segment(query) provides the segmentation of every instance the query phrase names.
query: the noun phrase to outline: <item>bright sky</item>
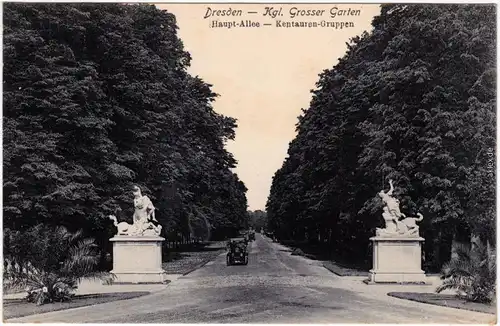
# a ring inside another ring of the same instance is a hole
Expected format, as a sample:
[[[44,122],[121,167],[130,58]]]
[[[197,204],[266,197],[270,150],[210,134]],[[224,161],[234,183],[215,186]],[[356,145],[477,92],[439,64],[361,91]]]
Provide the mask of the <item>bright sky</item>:
[[[212,90],[220,95],[213,104],[215,111],[237,119],[236,140],[227,144],[227,149],[233,153],[239,164],[235,170],[248,189],[247,195],[249,210],[264,209],[274,173],[281,167],[286,156],[289,143],[295,136],[295,127],[302,108],[307,109],[311,98],[310,90],[315,88],[319,73],[334,66],[345,53],[348,40],[366,30],[370,31],[372,18],[380,13],[379,5],[370,4],[216,4],[160,4],[156,6],[176,15],[180,38],[193,59],[190,73],[199,76],[206,82],[213,85]],[[325,27],[307,28],[281,28],[276,26],[276,20],[286,21],[321,22],[353,22],[354,27],[339,29]],[[220,22],[249,20],[260,23],[260,27],[248,28],[210,28],[211,23],[216,20]],[[204,19],[209,6],[211,10],[242,10],[242,17],[212,17]],[[321,17],[291,17],[295,6],[299,10],[325,10]],[[334,19],[329,16],[332,7],[342,10],[360,10],[358,16],[342,16],[340,11]],[[263,15],[267,7],[282,8],[282,15],[275,18]],[[264,26],[265,22],[272,26]]]

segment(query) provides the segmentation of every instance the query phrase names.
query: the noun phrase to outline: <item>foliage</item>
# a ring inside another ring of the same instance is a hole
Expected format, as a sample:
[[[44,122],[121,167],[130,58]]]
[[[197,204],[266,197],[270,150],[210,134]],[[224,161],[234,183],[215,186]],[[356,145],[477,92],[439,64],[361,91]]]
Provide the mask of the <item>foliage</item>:
[[[58,301],[65,301],[71,298],[73,291],[77,289],[79,282],[84,279],[98,279],[110,281],[112,276],[108,273],[96,271],[99,261],[99,249],[94,240],[82,236],[82,232],[71,233],[64,227],[54,228],[39,224],[23,232],[6,229],[4,233],[4,284],[15,289],[25,289],[28,293],[27,300],[38,305]]]
[[[256,210],[254,211],[249,211],[247,212],[250,226],[255,230],[259,231],[267,226],[267,215],[265,211],[260,210]]]
[[[494,6],[471,5],[386,4],[381,6],[381,14],[372,20],[373,30],[351,40],[346,53],[333,68],[322,72],[308,110],[304,110],[297,123],[297,136],[290,144],[287,158],[274,177],[266,208],[269,226],[279,238],[330,243],[334,255],[357,261],[369,260],[370,250],[369,238],[383,222],[380,216],[382,203],[376,195],[381,189],[387,189],[389,179],[395,179],[395,195],[401,200],[402,212],[413,217],[420,211],[424,216],[420,231],[426,239],[424,251],[427,264],[438,268],[450,257],[438,247],[449,246],[454,235],[460,230],[467,229],[493,240],[494,231],[495,167],[492,158],[495,144],[496,68],[495,53]]]
[[[456,246],[455,256],[448,262],[443,265],[441,277],[444,281],[435,291],[439,293],[450,288],[458,291],[459,296],[463,294],[466,299],[474,302],[489,303],[494,300],[496,291],[496,255],[489,252],[487,246],[481,243],[473,244],[472,250],[469,245],[460,244]]]
[[[237,228],[244,220],[246,209],[245,186],[231,170],[237,162],[225,148],[225,142],[234,138],[235,119],[216,113],[210,104],[217,96],[204,81],[187,73],[191,58],[178,36],[175,16],[152,5],[94,4],[9,3],[4,6],[4,100],[3,104],[4,148],[4,222],[6,227],[21,230],[40,223],[65,226],[73,230],[81,229],[95,237],[103,249],[110,244],[106,240],[115,232],[107,216],[114,213],[120,221],[132,219],[132,184],[138,184],[153,201],[158,210],[156,217],[164,227],[167,238],[209,237],[217,228]]]

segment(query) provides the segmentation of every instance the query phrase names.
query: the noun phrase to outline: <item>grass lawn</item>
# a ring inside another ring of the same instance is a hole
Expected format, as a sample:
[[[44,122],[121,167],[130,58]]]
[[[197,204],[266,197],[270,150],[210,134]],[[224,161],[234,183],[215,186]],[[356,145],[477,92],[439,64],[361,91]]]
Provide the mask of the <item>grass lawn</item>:
[[[347,267],[345,267],[336,263],[329,261],[325,261],[327,262],[323,262],[323,266],[327,269],[336,274],[340,276],[367,276],[368,278],[369,272],[365,271]]]
[[[78,295],[74,297],[71,301],[65,302],[59,302],[41,305],[42,306],[37,306],[33,303],[29,303],[22,299],[3,299],[3,320],[27,316],[37,314],[68,309],[98,304],[115,301],[136,298],[150,293],[148,292],[125,292],[123,293],[106,293],[100,294]]]
[[[467,310],[491,314],[496,314],[496,306],[494,305],[484,304],[472,302],[469,302],[455,295],[440,294],[432,293],[424,293],[402,292],[391,292],[387,295],[394,297],[424,303],[436,305]]]
[[[333,257],[322,245],[309,245],[302,243],[296,243],[292,241],[283,241],[282,245],[286,247],[290,248],[291,255],[298,255],[306,257],[310,259],[323,261],[323,266],[332,272],[340,276],[368,276],[369,274],[366,267],[361,264],[344,263],[337,262],[338,258]]]
[[[171,252],[170,255],[166,255],[165,260],[162,265],[167,274],[186,274],[202,266],[212,260],[225,251],[225,242],[214,242],[206,246],[193,249],[193,248],[185,251],[175,252]]]

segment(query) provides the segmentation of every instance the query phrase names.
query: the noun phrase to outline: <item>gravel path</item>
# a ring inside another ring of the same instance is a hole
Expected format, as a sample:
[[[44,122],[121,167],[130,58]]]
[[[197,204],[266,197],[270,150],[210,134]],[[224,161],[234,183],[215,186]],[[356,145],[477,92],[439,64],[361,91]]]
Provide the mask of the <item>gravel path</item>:
[[[495,322],[496,316],[488,314],[436,306],[390,297],[386,293],[395,289],[382,286],[369,286],[354,278],[339,277],[324,268],[320,262],[297,256],[292,256],[286,248],[258,235],[255,241],[250,244],[249,265],[226,266],[224,252],[203,267],[172,282],[165,289],[140,298],[102,304],[86,308],[81,308],[10,320],[12,322],[40,322],[143,323],[250,323],[254,324],[269,323],[388,323],[396,323],[485,324]],[[397,291],[416,291],[415,287],[400,286]]]

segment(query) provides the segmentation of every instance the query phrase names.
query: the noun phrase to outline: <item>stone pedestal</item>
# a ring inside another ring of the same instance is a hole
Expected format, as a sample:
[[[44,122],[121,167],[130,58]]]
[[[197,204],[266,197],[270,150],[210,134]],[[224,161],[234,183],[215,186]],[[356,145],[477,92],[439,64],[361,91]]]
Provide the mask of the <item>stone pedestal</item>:
[[[111,271],[116,277],[113,283],[132,283],[136,284],[143,283],[162,283],[166,281],[165,277],[166,273],[162,270],[162,243],[165,239],[158,236],[115,236],[109,240],[113,243],[113,270]]]
[[[425,239],[418,237],[387,237],[378,236],[370,238],[373,243],[373,267],[370,271],[369,279],[364,282],[368,284],[385,283],[414,284],[428,284],[425,273],[421,268],[421,245]]]

